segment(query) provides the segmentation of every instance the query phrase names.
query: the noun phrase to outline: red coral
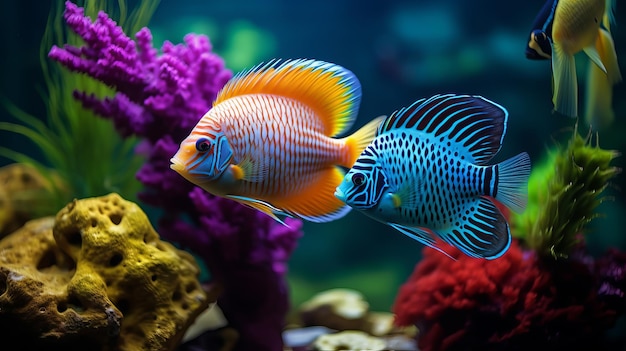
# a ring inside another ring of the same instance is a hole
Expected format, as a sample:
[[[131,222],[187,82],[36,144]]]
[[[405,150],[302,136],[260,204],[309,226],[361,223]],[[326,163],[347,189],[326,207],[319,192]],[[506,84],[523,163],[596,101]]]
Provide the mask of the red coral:
[[[419,328],[418,343],[421,350],[465,350],[470,349],[493,350],[516,350],[541,345],[559,349],[576,348],[586,345],[597,347],[602,334],[615,322],[618,312],[597,298],[599,282],[594,276],[587,260],[573,258],[566,261],[541,262],[533,253],[523,251],[514,239],[509,251],[497,260],[475,259],[462,254],[454,248],[446,249],[457,261],[451,259],[431,249],[424,248],[424,257],[408,280],[401,288],[393,308],[397,324],[402,326],[415,325]]]

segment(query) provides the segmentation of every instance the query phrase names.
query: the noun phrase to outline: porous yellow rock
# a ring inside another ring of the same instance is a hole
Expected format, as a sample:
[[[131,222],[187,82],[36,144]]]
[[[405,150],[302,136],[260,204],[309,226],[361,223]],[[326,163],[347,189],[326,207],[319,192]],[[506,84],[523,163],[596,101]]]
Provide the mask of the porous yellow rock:
[[[8,234],[22,226],[26,221],[32,219],[32,211],[35,202],[42,198],[42,194],[46,188],[47,181],[34,167],[24,164],[16,163],[0,167],[0,238]]]
[[[189,325],[212,302],[198,282],[199,269],[192,256],[159,239],[144,213],[136,204],[126,201],[116,194],[74,201],[59,212],[55,219],[49,218],[29,222],[22,228],[0,241],[0,327],[3,332],[14,330],[17,334],[48,343],[48,349],[61,345],[58,349],[67,349],[68,345],[86,350],[172,350],[176,348]]]

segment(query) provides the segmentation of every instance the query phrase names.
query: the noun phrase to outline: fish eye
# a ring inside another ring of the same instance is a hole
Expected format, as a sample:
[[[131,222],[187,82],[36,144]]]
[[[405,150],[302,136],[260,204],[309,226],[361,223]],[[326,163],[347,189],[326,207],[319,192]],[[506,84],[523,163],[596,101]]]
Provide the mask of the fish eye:
[[[201,138],[196,141],[196,147],[197,151],[203,153],[209,151],[211,145],[210,144],[208,139],[206,138]]]
[[[355,186],[359,186],[363,184],[365,180],[365,178],[363,174],[359,173],[355,173],[352,177],[352,181]]]

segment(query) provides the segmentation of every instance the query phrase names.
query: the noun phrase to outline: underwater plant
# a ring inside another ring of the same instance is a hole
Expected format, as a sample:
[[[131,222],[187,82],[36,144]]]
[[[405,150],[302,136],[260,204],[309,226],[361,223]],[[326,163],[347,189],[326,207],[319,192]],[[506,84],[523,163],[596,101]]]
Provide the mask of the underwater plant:
[[[527,210],[519,215],[512,216],[515,235],[523,239],[525,245],[543,255],[559,258],[566,257],[571,249],[580,241],[586,225],[599,215],[596,211],[597,206],[607,199],[603,194],[611,179],[620,172],[620,169],[611,165],[611,161],[620,154],[616,151],[602,149],[598,144],[592,145],[593,135],[589,134],[584,138],[575,130],[572,137],[566,147],[560,147],[554,152],[549,153],[544,161],[533,171],[529,180],[529,200]]]
[[[44,121],[6,100],[4,105],[19,123],[0,122],[0,130],[23,135],[39,149],[43,158],[43,163],[25,152],[0,147],[0,155],[18,162],[33,166],[48,179],[46,193],[33,193],[28,195],[38,197],[41,201],[30,201],[35,207],[31,209],[33,217],[54,214],[74,198],[80,198],[103,195],[115,191],[128,199],[135,199],[140,186],[134,175],[143,160],[133,152],[137,142],[135,138],[122,139],[108,122],[101,119],[74,99],[73,94],[76,89],[91,91],[99,96],[107,96],[113,92],[110,88],[89,76],[73,74],[56,66],[50,66],[47,54],[51,45],[63,43],[78,44],[82,39],[73,33],[67,31],[63,25],[62,8],[63,2],[58,1],[53,6],[40,47],[40,60],[46,86],[45,97],[47,115]],[[120,25],[126,30],[133,30],[147,25],[159,1],[141,1],[134,10],[129,11],[125,1],[120,0],[115,7],[110,1],[86,1],[85,13],[95,15],[98,9],[111,10],[118,9]]]
[[[217,300],[228,322],[241,334],[236,347],[239,350],[276,350],[282,347],[282,330],[289,301],[285,281],[286,262],[298,239],[302,234],[300,220],[286,220],[287,226],[282,226],[269,217],[229,200],[217,198],[196,187],[170,169],[170,160],[182,140],[209,109],[218,92],[232,75],[220,57],[214,53],[208,37],[191,33],[185,36],[183,45],[165,41],[160,50],[153,47],[151,32],[147,27],[140,29],[133,40],[104,12],[100,12],[93,22],[84,14],[83,9],[68,1],[64,15],[67,25],[85,41],[83,46],[52,46],[48,56],[72,71],[88,75],[116,90],[115,96],[102,98],[87,90],[75,91],[74,96],[86,108],[111,121],[120,135],[124,137],[136,136],[142,140],[136,151],[146,155],[146,161],[136,175],[145,188],[138,194],[139,199],[159,210],[158,230],[163,238],[177,243],[195,254],[205,262],[211,277],[211,283],[219,284],[223,292]]]

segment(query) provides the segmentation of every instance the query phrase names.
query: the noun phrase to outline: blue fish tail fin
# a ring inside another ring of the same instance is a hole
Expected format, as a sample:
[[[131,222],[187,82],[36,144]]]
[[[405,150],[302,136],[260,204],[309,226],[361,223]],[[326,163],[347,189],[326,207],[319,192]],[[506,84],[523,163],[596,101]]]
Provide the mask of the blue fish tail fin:
[[[527,189],[527,185],[531,169],[531,164],[529,155],[525,152],[515,156],[496,165],[498,172],[497,186],[495,198],[497,200],[515,212],[519,213],[523,212],[526,206],[528,193]]]

